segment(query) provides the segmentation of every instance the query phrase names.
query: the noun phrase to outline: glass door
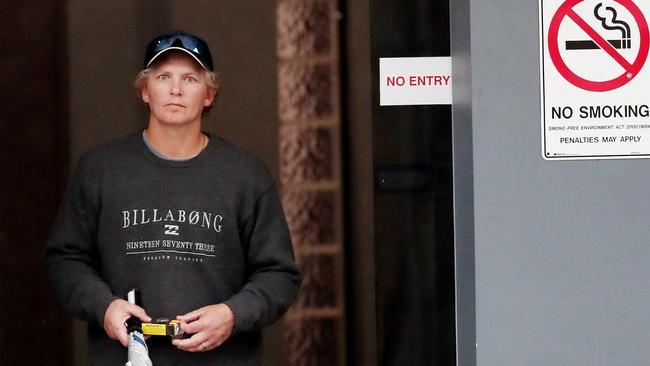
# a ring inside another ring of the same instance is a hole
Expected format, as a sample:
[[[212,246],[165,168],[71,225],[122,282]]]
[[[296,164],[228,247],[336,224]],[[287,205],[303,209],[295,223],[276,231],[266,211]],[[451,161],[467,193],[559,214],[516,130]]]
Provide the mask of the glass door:
[[[379,107],[378,87],[373,87],[373,138],[375,223],[377,340],[379,364],[385,366],[412,365],[455,365],[454,287],[451,105]],[[447,0],[371,0],[371,45],[373,65],[373,85],[378,86],[378,63],[380,57],[425,57],[450,55],[449,6]]]

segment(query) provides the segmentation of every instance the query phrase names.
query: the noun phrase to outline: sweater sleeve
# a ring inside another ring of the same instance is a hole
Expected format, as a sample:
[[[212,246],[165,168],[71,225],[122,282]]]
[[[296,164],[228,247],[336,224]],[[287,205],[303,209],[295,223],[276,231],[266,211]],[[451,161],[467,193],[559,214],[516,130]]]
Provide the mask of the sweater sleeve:
[[[64,196],[49,240],[46,246],[44,259],[49,285],[64,308],[75,316],[90,322],[102,325],[105,312],[111,302],[117,298],[99,275],[99,263],[96,245],[96,239],[98,223],[99,194],[97,189],[92,182],[97,178],[90,168],[90,164],[82,159],[78,165],[71,182]]]
[[[235,326],[234,333],[238,333],[261,329],[279,319],[289,307],[296,296],[300,286],[301,274],[295,261],[289,232],[283,210],[274,185],[257,198],[254,211],[244,223],[241,234],[244,245],[247,249],[247,266],[248,280],[241,290],[224,303],[230,307],[235,316]]]

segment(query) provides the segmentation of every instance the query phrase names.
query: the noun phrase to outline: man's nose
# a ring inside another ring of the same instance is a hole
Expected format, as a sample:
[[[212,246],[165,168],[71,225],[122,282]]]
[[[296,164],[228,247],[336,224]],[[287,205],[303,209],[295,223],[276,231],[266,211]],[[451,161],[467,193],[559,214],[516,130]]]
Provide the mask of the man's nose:
[[[182,93],[181,81],[179,80],[172,80],[170,92],[170,94],[179,95],[183,94]]]

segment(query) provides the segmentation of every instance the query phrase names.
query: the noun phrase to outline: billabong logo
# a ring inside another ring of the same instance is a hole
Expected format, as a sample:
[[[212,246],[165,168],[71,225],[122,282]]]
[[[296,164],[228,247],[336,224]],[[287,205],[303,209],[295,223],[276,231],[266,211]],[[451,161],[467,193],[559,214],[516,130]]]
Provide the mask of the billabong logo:
[[[178,231],[179,227],[178,225],[165,225],[165,234],[168,235],[173,235],[177,236],[179,235]]]
[[[222,227],[223,215],[200,211],[179,209],[177,210],[165,209],[134,209],[132,210],[126,210],[122,211],[122,228],[125,229],[132,226],[145,225],[150,223],[167,222],[185,223],[194,226],[198,226],[212,230],[216,232],[221,232]]]

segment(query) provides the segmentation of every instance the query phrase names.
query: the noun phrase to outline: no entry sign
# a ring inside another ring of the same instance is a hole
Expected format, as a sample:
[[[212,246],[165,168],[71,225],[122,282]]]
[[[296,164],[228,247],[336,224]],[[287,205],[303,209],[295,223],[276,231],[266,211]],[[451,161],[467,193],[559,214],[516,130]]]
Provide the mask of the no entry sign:
[[[452,82],[451,57],[418,57],[396,58],[379,58],[380,100],[380,106],[419,105],[443,105],[452,103]]]
[[[540,0],[540,36],[542,147],[543,157],[548,160],[579,159],[632,158],[650,157],[650,115],[649,104],[650,74],[647,60],[650,40],[647,18],[649,11],[649,1],[617,0]]]

